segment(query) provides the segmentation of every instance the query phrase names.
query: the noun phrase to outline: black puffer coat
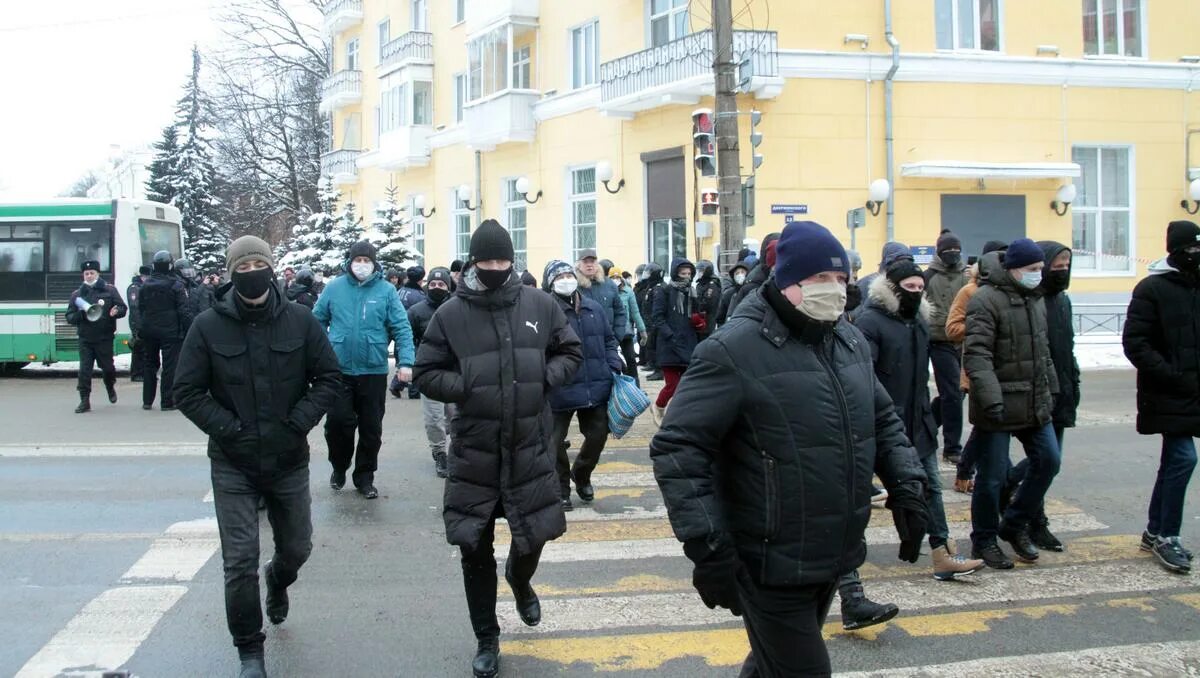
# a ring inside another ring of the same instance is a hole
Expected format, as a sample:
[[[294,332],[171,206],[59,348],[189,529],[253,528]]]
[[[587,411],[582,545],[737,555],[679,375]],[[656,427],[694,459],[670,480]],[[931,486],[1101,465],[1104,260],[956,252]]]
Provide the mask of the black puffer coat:
[[[180,411],[209,437],[208,456],[225,459],[251,475],[269,475],[309,463],[307,436],[342,392],[339,363],[323,327],[305,308],[284,300],[282,289],[273,285],[266,319],[252,322],[242,320],[231,283],[217,289],[215,306],[195,319],[182,346],[174,383],[174,400]]]
[[[513,543],[520,553],[529,553],[565,532],[566,526],[561,500],[554,450],[547,445],[552,429],[551,412],[546,399],[549,390],[569,383],[582,362],[581,344],[555,301],[544,292],[523,286],[515,273],[501,289],[488,292],[472,290],[473,272],[467,272],[454,298],[445,302],[432,317],[417,352],[413,380],[422,394],[436,401],[458,405],[458,417],[452,423],[449,475],[445,488],[443,513],[447,542],[469,549],[477,548],[482,531],[500,502],[512,532]]]
[[[1043,426],[1050,422],[1054,396],[1059,390],[1056,372],[1050,357],[1044,301],[1038,291],[1025,289],[993,258],[985,258],[980,261],[979,290],[968,303],[964,349],[964,368],[970,381],[970,422],[984,431],[1014,431]]]
[[[656,366],[686,367],[690,362],[699,338],[692,324],[691,315],[698,310],[691,295],[691,286],[681,288],[672,283],[668,283],[656,291],[653,298],[652,325],[656,333],[655,354]],[[675,279],[680,268],[684,266],[694,267],[688,259],[678,258],[671,264],[671,279]]]
[[[936,425],[933,417],[928,385],[929,377],[929,349],[930,333],[928,325],[930,310],[929,303],[923,299],[917,317],[909,319],[899,315],[899,300],[890,281],[881,275],[875,279],[868,291],[868,299],[853,324],[863,332],[870,345],[875,374],[892,399],[897,415],[904,423],[906,435],[923,459],[937,450]]]
[[[762,241],[758,262],[748,275],[745,283],[733,297],[726,311],[726,316],[732,316],[740,303],[763,285],[771,278],[772,268],[767,265],[768,251],[770,245],[778,240],[781,234],[776,232],[767,235]]]
[[[1138,432],[1142,434],[1161,434],[1190,437],[1200,436],[1200,278],[1194,273],[1183,273],[1164,260],[1150,265],[1150,275],[1135,286],[1123,331],[1124,353],[1137,370]]]
[[[144,337],[162,341],[182,341],[193,318],[184,283],[175,275],[169,272],[155,271],[143,285],[138,297],[139,319],[139,334]]]
[[[215,303],[215,296],[213,291],[206,286],[193,279],[187,278],[180,274],[180,280],[184,286],[188,302],[188,316],[193,319],[197,317],[204,311],[212,307]]]
[[[125,316],[128,309],[115,286],[110,285],[101,278],[92,286],[82,285],[71,294],[66,311],[65,318],[68,323],[77,327],[79,339],[86,342],[113,341],[116,329],[116,319]],[[101,316],[94,322],[88,321],[84,312],[76,306],[76,298],[83,298],[89,305],[104,302]],[[110,309],[115,308],[119,310],[115,317],[110,316]]]
[[[925,476],[887,394],[874,375],[870,351],[864,335],[843,319],[830,329],[797,337],[765,297],[765,290],[745,299],[723,330],[701,344],[674,397],[663,424],[650,445],[655,475],[664,495],[674,533],[680,541],[730,534],[744,563],[759,583],[771,586],[791,586],[829,582],[863,564],[865,557],[864,533],[871,513],[872,473],[878,474],[889,490],[923,497]]]
[[[1074,350],[1074,331],[1072,303],[1068,293],[1064,292],[1044,293],[1050,354],[1055,367],[1059,388],[1052,413],[1052,421],[1057,426],[1073,428],[1076,424],[1080,393],[1081,374]],[[1045,254],[1046,270],[1043,275],[1043,290],[1051,262],[1061,253],[1070,250],[1065,245],[1052,241],[1040,241],[1039,245]]]

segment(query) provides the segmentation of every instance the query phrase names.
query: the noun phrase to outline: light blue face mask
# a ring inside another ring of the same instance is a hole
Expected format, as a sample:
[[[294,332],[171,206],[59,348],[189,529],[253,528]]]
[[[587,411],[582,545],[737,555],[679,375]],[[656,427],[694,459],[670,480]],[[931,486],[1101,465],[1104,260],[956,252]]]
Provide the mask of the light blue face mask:
[[[1033,289],[1038,287],[1042,281],[1043,276],[1041,271],[1027,271],[1022,274],[1020,281],[1019,279],[1020,284],[1029,289]]]

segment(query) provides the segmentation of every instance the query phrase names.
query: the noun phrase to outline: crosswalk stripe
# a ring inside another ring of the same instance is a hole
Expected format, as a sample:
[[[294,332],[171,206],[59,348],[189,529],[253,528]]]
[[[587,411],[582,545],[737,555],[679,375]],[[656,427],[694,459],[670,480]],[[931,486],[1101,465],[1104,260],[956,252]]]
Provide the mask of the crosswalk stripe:
[[[191,580],[195,575],[220,548],[220,541],[215,517],[173,524],[162,536],[155,540],[148,551],[121,577],[122,583],[157,581],[185,582]]]
[[[1143,559],[1132,561],[1026,569],[1008,572],[986,572],[968,581],[941,583],[924,580],[891,579],[865,582],[871,598],[892,602],[904,610],[915,611],[981,605],[1012,605],[1013,601],[1030,602],[1059,598],[1074,599],[1085,596],[1167,591],[1194,587],[1189,580],[1167,572]],[[621,627],[688,626],[706,626],[730,622],[733,618],[726,609],[708,610],[695,592],[574,598],[550,598],[542,601],[543,618],[539,627],[525,627],[512,607],[501,605],[498,612],[505,633],[523,634],[591,631]]]
[[[90,444],[38,445],[10,445],[0,445],[0,457],[21,458],[34,458],[38,457],[55,458],[168,456],[206,456],[206,446],[202,444],[182,444],[177,441],[167,442],[131,444],[108,444],[102,443]]]

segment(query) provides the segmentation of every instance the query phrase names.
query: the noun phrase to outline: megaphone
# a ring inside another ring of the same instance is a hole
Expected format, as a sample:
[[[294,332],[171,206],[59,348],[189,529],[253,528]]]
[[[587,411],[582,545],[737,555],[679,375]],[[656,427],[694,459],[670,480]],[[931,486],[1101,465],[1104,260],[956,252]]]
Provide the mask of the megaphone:
[[[90,304],[84,299],[80,297],[76,297],[75,304],[79,309],[85,313],[86,319],[90,322],[94,322],[100,319],[103,313],[103,299],[95,304]]]

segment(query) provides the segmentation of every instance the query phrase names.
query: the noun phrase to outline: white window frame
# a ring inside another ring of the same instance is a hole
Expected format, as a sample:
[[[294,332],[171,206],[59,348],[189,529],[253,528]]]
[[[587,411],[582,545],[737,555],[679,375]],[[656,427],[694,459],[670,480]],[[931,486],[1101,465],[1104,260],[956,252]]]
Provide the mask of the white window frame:
[[[425,32],[429,32],[429,13],[428,0],[410,0],[410,16],[412,31]]]
[[[1083,278],[1110,278],[1133,277],[1137,276],[1137,235],[1136,150],[1133,144],[1093,143],[1080,143],[1072,144],[1072,157],[1077,149],[1097,152],[1096,206],[1084,206],[1077,203],[1071,205],[1072,215],[1072,232],[1069,241],[1074,249],[1074,215],[1091,214],[1095,216],[1097,249],[1095,268],[1080,268],[1073,261],[1072,276]],[[1103,215],[1107,212],[1128,212],[1128,261],[1126,270],[1103,269],[1100,262],[1103,255]],[[1128,155],[1127,193],[1129,197],[1128,207],[1107,207],[1103,205],[1103,169],[1100,150],[1125,150]],[[1077,188],[1079,195],[1083,194],[1082,182]],[[1083,182],[1085,177],[1081,176],[1075,181]]]
[[[571,85],[572,91],[597,84],[599,80],[600,52],[599,45],[599,21],[597,17],[573,27],[569,31],[568,42]],[[584,55],[584,72],[582,80],[578,77],[580,73],[579,64],[581,55],[577,49],[576,36],[581,35],[581,42],[585,51],[587,50],[586,41],[586,33],[587,29],[591,29],[592,48],[590,52],[591,63],[589,69],[586,60],[587,55]]]
[[[345,56],[346,62],[345,70],[360,70],[360,65],[359,61],[360,53],[360,39],[356,37],[348,40],[346,44]]]
[[[432,81],[426,80],[414,80],[410,82],[411,114],[408,119],[413,126],[431,126],[433,123],[433,85]],[[422,108],[418,106],[417,87],[418,84],[424,84],[428,85],[426,100],[426,104],[424,108],[424,122],[418,122],[418,113]]]
[[[671,42],[686,36],[688,32],[681,35],[676,35],[676,20],[675,15],[682,13],[686,15],[690,6],[688,0],[683,0],[681,5],[676,6],[675,3],[681,0],[669,0],[670,7],[664,12],[654,13],[653,8],[653,0],[646,0],[646,43],[648,48],[655,48],[653,33],[653,24],[655,20],[664,17],[668,18],[669,34],[667,42]]]
[[[466,14],[466,0],[454,0],[455,4],[455,25],[465,22]]]
[[[410,220],[413,249],[417,256],[418,263],[423,266],[425,261],[426,229],[426,219],[416,207],[416,194],[410,194],[408,197],[408,211],[411,216]]]
[[[509,24],[496,28],[468,42],[468,101],[472,102],[487,99],[509,90],[513,85],[511,78],[514,70],[512,49],[514,36],[513,25]],[[476,71],[472,62],[472,54],[478,52],[479,69]],[[486,87],[490,75],[492,88]],[[503,84],[499,86],[500,78],[503,78]],[[475,96],[477,90],[479,95]]]
[[[512,72],[509,84],[512,89],[527,90],[531,88],[532,70],[532,64],[531,59],[533,51],[533,45],[527,45],[512,50]]]
[[[1109,54],[1102,52],[1105,41],[1103,29],[1103,0],[1094,0],[1097,6],[1096,19],[1097,41],[1097,53],[1093,54],[1087,52],[1086,38],[1084,35],[1084,59],[1148,60],[1149,43],[1147,34],[1149,25],[1147,20],[1148,4],[1143,0],[1116,0],[1119,20],[1117,28],[1117,53]],[[1140,56],[1126,56],[1123,18],[1125,7],[1131,4],[1136,4],[1139,13],[1138,27],[1140,46]]]
[[[385,18],[377,24],[378,46],[378,58],[381,63],[383,60],[384,47],[391,41],[390,20],[390,16]]]
[[[516,190],[517,177],[508,177],[503,179],[501,187],[504,203],[506,220],[504,225],[508,229],[513,241],[516,260],[513,265],[519,270],[528,270],[529,259],[528,254],[528,203]],[[514,228],[514,214],[519,212],[522,216],[524,225],[521,229]],[[518,232],[522,234],[524,241],[524,247],[518,247]]]
[[[980,47],[982,39],[982,25],[980,7],[981,0],[972,0],[975,20],[973,26],[974,33],[973,38],[975,47],[960,47],[961,37],[959,30],[959,0],[946,0],[950,3],[951,13],[951,34],[952,46],[948,48],[940,46],[936,46],[937,51],[946,52],[956,51],[961,52],[972,52],[984,54],[1004,54],[1005,38],[1005,28],[1004,24],[1005,8],[1005,0],[996,0],[997,28],[997,46],[995,50],[985,49]],[[935,45],[937,30],[936,23],[937,19],[936,4],[935,0]]]
[[[565,229],[565,248],[567,260],[571,262],[578,261],[578,252],[585,248],[578,245],[576,217],[576,204],[589,201],[594,203],[594,220],[592,227],[595,233],[595,244],[587,247],[599,250],[599,226],[598,197],[596,191],[598,180],[593,179],[593,191],[589,193],[575,193],[575,176],[577,172],[590,170],[595,171],[595,164],[583,164],[567,168],[565,177],[567,201],[565,201],[566,208]]]
[[[468,101],[468,75],[466,71],[453,74],[453,79],[455,92],[454,121],[457,124],[462,123],[464,119],[464,109]]]
[[[466,208],[457,196],[457,186],[450,189],[449,197],[452,206],[451,215],[451,226],[449,230],[451,239],[450,251],[454,254],[453,258],[465,262],[469,257],[469,243],[473,230],[473,220],[472,211]],[[467,229],[466,234],[460,233],[459,227],[465,217]],[[464,249],[460,250],[460,235],[465,236],[466,242]]]

